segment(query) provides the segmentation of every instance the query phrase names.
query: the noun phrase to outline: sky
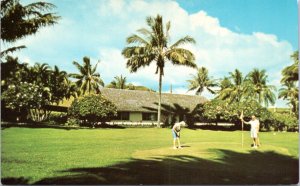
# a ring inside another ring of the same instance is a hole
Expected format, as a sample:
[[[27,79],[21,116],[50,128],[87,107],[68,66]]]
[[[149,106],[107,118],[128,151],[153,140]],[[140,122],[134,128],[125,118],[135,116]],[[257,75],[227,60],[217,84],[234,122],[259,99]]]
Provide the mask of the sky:
[[[126,38],[141,28],[146,28],[146,17],[151,16],[162,15],[164,22],[171,21],[170,39],[171,44],[187,35],[191,36],[196,40],[197,44],[182,46],[195,53],[197,67],[206,67],[209,71],[209,75],[215,79],[221,79],[237,68],[245,75],[254,68],[265,69],[268,75],[268,83],[280,88],[281,70],[285,67],[292,64],[290,57],[293,51],[298,50],[298,23],[297,0],[168,0],[47,0],[57,7],[51,12],[56,12],[61,18],[56,25],[43,28],[36,34],[18,41],[12,45],[26,45],[27,49],[22,50],[13,54],[19,57],[20,61],[32,64],[36,62],[47,63],[51,66],[57,65],[61,69],[73,74],[78,71],[71,62],[76,61],[81,63],[84,56],[90,57],[92,64],[100,60],[98,71],[106,84],[110,83],[115,76],[126,76],[127,82],[137,85],[143,85],[158,91],[158,76],[155,72],[155,63],[140,70],[136,73],[130,73],[126,66],[126,60],[121,54],[122,49],[126,46]],[[170,92],[171,83],[173,93],[188,94],[194,94],[194,91],[187,92],[187,80],[196,74],[196,70],[186,67],[174,66],[167,62],[163,79],[163,92]],[[277,100],[276,107],[286,107],[286,102],[282,100]],[[213,98],[211,94],[206,91],[202,95],[208,98]],[[22,5],[33,2],[32,0],[21,0]],[[3,48],[8,47],[8,44],[4,44]]]

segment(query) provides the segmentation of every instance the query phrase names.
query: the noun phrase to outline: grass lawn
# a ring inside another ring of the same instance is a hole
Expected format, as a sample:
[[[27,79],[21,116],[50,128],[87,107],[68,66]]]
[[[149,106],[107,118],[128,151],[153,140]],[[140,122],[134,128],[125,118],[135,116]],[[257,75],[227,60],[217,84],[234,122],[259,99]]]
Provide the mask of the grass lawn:
[[[260,138],[262,145],[258,150],[250,149],[249,131],[244,132],[244,148],[241,147],[241,132],[198,130],[183,129],[181,139],[184,148],[176,150],[172,149],[171,129],[144,128],[110,129],[73,129],[69,130],[45,128],[21,128],[14,127],[1,130],[2,152],[1,157],[2,162],[1,169],[2,183],[21,184],[293,184],[298,183],[298,133],[261,133]]]

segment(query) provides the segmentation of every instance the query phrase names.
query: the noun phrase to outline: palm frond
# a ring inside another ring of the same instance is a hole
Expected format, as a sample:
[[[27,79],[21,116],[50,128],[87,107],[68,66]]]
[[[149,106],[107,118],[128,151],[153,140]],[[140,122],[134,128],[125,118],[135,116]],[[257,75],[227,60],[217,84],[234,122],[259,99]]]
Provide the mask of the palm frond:
[[[8,53],[12,53],[18,50],[20,50],[26,48],[26,46],[24,45],[20,45],[22,46],[12,47],[7,49],[1,52],[0,56],[1,54],[1,58],[2,57],[8,54]]]
[[[135,43],[145,45],[149,45],[150,43],[138,35],[134,34],[130,36],[129,36],[126,41],[127,41],[128,45],[129,44]]]
[[[191,44],[195,44],[196,42],[193,38],[189,36],[185,36],[185,37],[180,39],[172,45],[170,47],[171,49],[176,48],[181,45],[191,43]]]

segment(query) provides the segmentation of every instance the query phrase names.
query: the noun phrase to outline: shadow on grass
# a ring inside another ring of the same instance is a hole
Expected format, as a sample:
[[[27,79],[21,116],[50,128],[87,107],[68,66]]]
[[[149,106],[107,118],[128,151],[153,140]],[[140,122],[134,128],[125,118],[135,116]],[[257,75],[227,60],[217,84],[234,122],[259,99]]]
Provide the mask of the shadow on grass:
[[[9,184],[10,185],[24,185],[29,184],[29,180],[23,177],[16,178],[10,177],[6,178],[2,178],[1,181],[2,184],[5,185]]]
[[[178,155],[152,158],[147,160],[133,159],[128,162],[106,167],[89,167],[68,169],[60,173],[68,173],[68,176],[52,177],[43,179],[33,184],[74,184],[72,185],[88,184],[166,184],[225,184],[294,184],[298,183],[298,159],[297,159],[270,151],[268,152],[252,151],[248,154],[228,150],[218,149],[212,149],[208,152],[217,155],[218,159],[210,160],[197,157],[184,155],[182,157]]]
[[[69,130],[87,129],[95,130],[93,129],[108,128],[125,129],[125,127],[114,125],[103,124],[95,126],[95,128],[88,127],[70,126],[58,125],[54,125],[42,123],[33,123],[35,124],[29,123],[25,123],[21,124],[17,123],[8,123],[4,124],[1,124],[1,129],[4,130],[8,128],[13,128],[11,127],[20,128],[37,128],[35,129],[46,128],[58,129]]]

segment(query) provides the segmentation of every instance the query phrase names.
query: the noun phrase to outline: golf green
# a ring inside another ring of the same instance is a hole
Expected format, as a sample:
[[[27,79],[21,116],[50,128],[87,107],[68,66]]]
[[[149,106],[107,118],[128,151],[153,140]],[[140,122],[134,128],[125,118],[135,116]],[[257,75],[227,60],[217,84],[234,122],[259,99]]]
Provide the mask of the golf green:
[[[260,132],[261,147],[253,150],[250,146],[251,142],[248,131],[244,131],[244,144],[242,148],[241,131],[219,131],[183,129],[181,135],[182,149],[172,149],[172,137],[170,129],[147,128],[101,129],[76,129],[28,128],[11,127],[2,129],[1,138],[2,144],[2,157],[1,176],[3,184],[139,184],[293,184],[298,183],[298,133],[286,133]]]

